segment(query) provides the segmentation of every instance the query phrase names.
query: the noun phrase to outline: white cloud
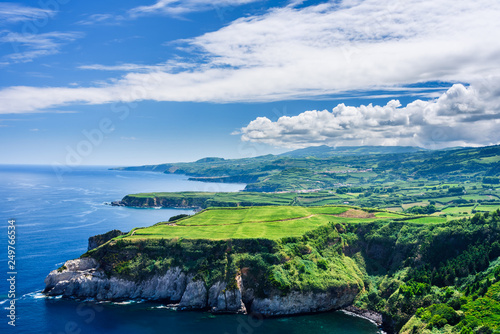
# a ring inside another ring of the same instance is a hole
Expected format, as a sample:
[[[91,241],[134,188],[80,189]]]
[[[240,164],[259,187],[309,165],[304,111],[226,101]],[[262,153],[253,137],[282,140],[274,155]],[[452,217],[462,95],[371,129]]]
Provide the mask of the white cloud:
[[[140,6],[132,9],[128,12],[132,16],[137,16],[153,14],[162,14],[176,16],[192,12],[197,12],[209,10],[215,10],[226,7],[243,5],[254,2],[259,2],[264,0],[181,0],[159,0],[152,5],[144,6]]]
[[[0,3],[0,23],[14,23],[26,21],[37,20],[45,20],[53,16],[57,13],[55,11],[48,9],[44,9],[24,6],[16,3],[2,2],[4,3]]]
[[[108,66],[95,64],[82,67],[97,70],[123,70],[129,73],[98,86],[70,88],[66,87],[39,88],[33,87],[11,87],[0,90],[0,113],[38,112],[45,108],[76,103],[98,104],[119,101],[155,100],[162,101],[248,102],[271,101],[286,99],[315,98],[341,94],[348,96],[353,92],[374,95],[405,91],[404,85],[434,81],[473,83],[490,75],[500,79],[500,41],[494,32],[500,30],[500,3],[496,0],[460,1],[448,0],[412,0],[395,2],[387,0],[346,0],[311,6],[272,8],[265,14],[240,18],[221,29],[189,40],[177,41],[195,56],[196,61],[186,67],[186,60],[171,60],[162,64],[150,65],[121,64]],[[206,0],[184,2],[164,1],[142,8],[139,12],[158,11],[175,6],[208,5]]]
[[[114,25],[123,23],[127,20],[150,15],[165,15],[180,18],[184,15],[194,12],[199,12],[215,10],[222,20],[227,7],[234,7],[255,2],[261,2],[266,0],[157,0],[155,4],[135,7],[129,10],[124,15],[104,14],[95,14],[89,15],[84,19],[77,22],[80,25],[88,25],[103,24]]]
[[[131,63],[126,63],[115,65],[105,65],[99,64],[83,65],[78,67],[79,69],[90,70],[109,71],[132,72],[169,72],[175,70],[190,68],[194,68],[194,64],[190,63],[183,63],[179,61],[170,61],[154,65],[137,64]]]
[[[29,62],[36,58],[59,53],[62,46],[79,38],[83,37],[83,34],[78,32],[55,32],[35,34],[29,33],[20,33],[3,30],[4,31],[0,31],[0,44],[10,44],[13,53],[7,53],[2,57],[10,63]]]
[[[76,22],[76,24],[83,25],[108,24],[116,24],[121,21],[124,20],[124,16],[117,16],[110,14],[91,14],[93,15],[89,15],[86,19]]]
[[[88,70],[111,71],[123,71],[127,72],[134,71],[149,71],[156,68],[161,67],[156,65],[145,65],[129,63],[123,63],[125,64],[113,65],[106,65],[98,64],[84,65],[77,67],[80,69]]]
[[[500,90],[494,90],[492,86],[466,87],[457,83],[437,99],[429,101],[416,100],[403,108],[398,100],[392,100],[383,106],[369,104],[356,107],[340,104],[331,110],[311,110],[292,117],[284,116],[273,122],[265,117],[259,117],[234,134],[241,134],[241,140],[282,147],[299,148],[323,144],[332,146],[353,145],[406,145],[433,148],[461,145],[486,145],[500,143],[500,134],[498,130],[500,123]]]

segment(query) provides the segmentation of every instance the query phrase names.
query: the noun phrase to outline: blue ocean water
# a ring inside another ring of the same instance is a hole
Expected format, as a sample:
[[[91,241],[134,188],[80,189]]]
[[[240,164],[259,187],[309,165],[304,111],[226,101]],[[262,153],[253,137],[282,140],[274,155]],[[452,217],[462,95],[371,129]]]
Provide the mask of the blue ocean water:
[[[106,333],[249,333],[320,333],[369,334],[378,332],[376,326],[367,321],[338,312],[263,320],[241,315],[213,315],[203,312],[179,312],[168,309],[160,304],[143,302],[121,303],[98,303],[91,301],[82,302],[57,298],[46,298],[40,292],[44,287],[43,280],[48,273],[62,265],[66,260],[76,258],[87,250],[88,237],[115,229],[126,231],[138,226],[148,226],[180,213],[193,213],[192,210],[170,209],[139,209],[109,206],[104,203],[119,200],[128,193],[163,191],[237,191],[243,189],[244,184],[219,184],[188,181],[186,176],[146,172],[113,171],[105,167],[76,167],[58,174],[49,166],[14,166],[0,165],[0,333],[51,333],[55,334]],[[16,327],[8,325],[9,288],[8,277],[8,219],[15,219],[16,231],[15,257],[16,265]]]

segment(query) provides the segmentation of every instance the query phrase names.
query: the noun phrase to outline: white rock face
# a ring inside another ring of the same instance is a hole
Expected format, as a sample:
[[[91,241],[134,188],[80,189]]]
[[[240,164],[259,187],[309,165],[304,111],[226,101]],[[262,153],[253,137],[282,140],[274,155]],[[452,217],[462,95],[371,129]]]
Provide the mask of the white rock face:
[[[170,268],[163,276],[156,275],[146,280],[138,282],[113,277],[108,278],[95,259],[89,258],[66,261],[65,265],[66,269],[52,271],[45,280],[46,287],[44,292],[51,296],[61,295],[70,297],[87,298],[94,298],[101,300],[144,299],[155,300],[164,300],[174,303],[179,303],[179,309],[185,310],[192,309],[209,309],[215,313],[252,313],[273,316],[327,311],[341,308],[351,305],[358,292],[358,286],[346,286],[324,292],[293,292],[283,295],[278,291],[272,292],[265,298],[257,298],[251,289],[246,289],[240,276],[236,277],[237,288],[228,290],[226,282],[217,282],[208,288],[202,280],[193,280],[193,275],[187,275],[178,267]],[[243,300],[251,305],[248,311]]]
[[[236,279],[238,284],[238,289],[232,290],[226,290],[227,284],[224,282],[218,282],[212,286],[209,290],[208,295],[208,305],[213,313],[247,313],[246,308],[242,300],[242,293],[241,291],[242,287],[241,278],[239,275]]]
[[[94,298],[101,300],[141,299],[160,300],[166,300],[172,302],[179,302],[179,309],[203,309],[212,307],[214,312],[220,312],[241,313],[246,312],[241,298],[241,293],[239,289],[232,291],[226,291],[226,283],[216,282],[210,289],[210,297],[211,301],[209,306],[209,292],[203,281],[194,281],[192,275],[187,275],[178,267],[171,268],[162,276],[157,275],[140,282],[135,282],[114,277],[108,278],[95,260],[90,257],[68,261],[63,265],[67,268],[61,271],[55,270],[50,273],[45,280],[45,294],[52,296],[61,295],[69,297],[88,298]]]
[[[277,294],[263,299],[256,298],[252,301],[250,312],[270,316],[308,313],[328,311],[338,309],[346,306],[351,305],[358,292],[357,288],[340,289],[335,292],[322,292],[318,293],[310,292],[291,292],[283,296]]]
[[[92,274],[98,266],[98,263],[92,258],[83,258],[81,259],[69,260],[64,264],[63,268],[66,267],[67,268],[61,271],[57,270],[52,271],[45,279],[46,291],[50,290],[53,293],[50,295],[59,295],[63,293],[66,286],[71,281],[76,279],[81,276],[88,275]]]
[[[207,290],[203,281],[193,281],[191,280],[187,286],[185,290],[181,300],[179,304],[179,308],[184,309],[202,309],[207,307]]]
[[[188,279],[181,269],[177,267],[169,269],[163,276],[154,276],[149,279],[139,283],[114,277],[108,278],[99,267],[97,262],[91,258],[84,258],[82,259],[70,260],[65,263],[66,268],[60,272],[57,270],[52,271],[45,280],[46,287],[45,292],[49,295],[60,295],[78,297],[90,297],[101,300],[133,299],[138,298],[162,300],[180,301],[186,289]]]

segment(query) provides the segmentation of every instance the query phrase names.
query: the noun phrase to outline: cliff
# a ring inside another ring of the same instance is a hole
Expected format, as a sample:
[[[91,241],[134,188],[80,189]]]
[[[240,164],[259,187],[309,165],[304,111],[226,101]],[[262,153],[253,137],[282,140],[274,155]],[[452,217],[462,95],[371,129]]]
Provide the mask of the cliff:
[[[269,316],[296,314],[335,310],[352,304],[358,293],[364,289],[362,273],[353,260],[341,254],[342,244],[338,242],[336,227],[331,224],[301,238],[289,238],[285,240],[249,239],[210,240],[202,239],[166,239],[160,238],[136,239],[120,236],[86,253],[79,259],[67,261],[64,266],[51,272],[45,280],[47,295],[108,300],[140,299],[155,300],[177,305],[182,310],[209,310],[216,313],[254,313]],[[322,238],[328,238],[328,244]]]
[[[246,192],[230,193],[191,192],[171,193],[153,193],[133,194],[127,195],[120,201],[111,202],[111,205],[116,206],[142,207],[144,208],[157,207],[180,208],[196,208],[219,207],[261,206],[284,205],[289,204],[292,200],[288,194],[260,194]]]
[[[142,197],[130,195],[126,195],[120,202],[113,202],[112,205],[117,206],[142,207],[158,207],[181,208],[199,208],[206,207],[206,201],[210,199],[209,195],[205,196],[193,197]]]
[[[261,298],[255,296],[254,290],[245,287],[245,280],[240,276],[235,277],[235,284],[229,286],[226,282],[218,281],[209,286],[203,281],[177,267],[170,268],[162,275],[155,275],[139,282],[115,277],[108,277],[95,259],[87,257],[68,261],[59,269],[52,271],[45,280],[46,287],[44,293],[50,296],[61,296],[83,298],[94,298],[98,300],[109,300],[142,299],[163,301],[178,304],[178,308],[182,310],[209,310],[214,313],[251,313],[271,316],[307,313],[339,309],[351,304],[359,291],[357,286],[347,285],[341,288],[320,292],[309,292],[303,293],[295,291],[285,294],[272,290],[267,297]]]
[[[102,245],[112,239],[118,236],[124,235],[127,234],[118,230],[113,230],[102,234],[93,236],[89,238],[88,243],[88,250],[91,250],[96,248]]]
[[[451,326],[468,327],[471,333],[479,332],[480,325],[500,330],[500,322],[491,320],[490,314],[500,306],[496,297],[500,292],[500,210],[487,214],[477,214],[472,218],[438,224],[420,224],[404,221],[379,221],[368,223],[330,223],[305,233],[300,237],[286,237],[279,239],[250,238],[240,239],[207,239],[165,238],[152,234],[146,238],[133,238],[132,234],[118,237],[51,272],[46,279],[45,294],[104,300],[116,300],[140,298],[178,304],[180,309],[206,309],[214,312],[253,313],[271,316],[297,314],[333,310],[354,304],[348,311],[385,325],[389,331],[398,331],[410,321],[406,328],[441,328],[445,321]],[[483,304],[490,307],[473,314],[469,313]],[[378,313],[362,311],[369,309]]]
[[[181,309],[210,309],[214,312],[223,312],[242,313],[247,312],[241,300],[241,293],[234,291],[226,291],[226,287],[223,283],[215,285],[208,291],[202,281],[196,280],[190,275],[184,273],[177,267],[169,269],[163,276],[154,276],[146,280],[138,282],[107,276],[94,258],[83,258],[67,261],[62,268],[51,272],[45,280],[46,287],[44,293],[50,296],[56,296],[60,295],[68,297],[87,298],[94,298],[98,300],[109,300],[142,299],[165,301],[171,303],[178,303]]]

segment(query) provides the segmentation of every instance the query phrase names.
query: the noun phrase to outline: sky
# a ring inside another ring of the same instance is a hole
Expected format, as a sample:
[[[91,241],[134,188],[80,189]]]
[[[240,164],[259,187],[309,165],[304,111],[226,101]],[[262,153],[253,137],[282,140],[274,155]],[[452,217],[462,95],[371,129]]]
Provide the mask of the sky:
[[[494,145],[500,142],[500,3],[496,0],[459,1],[453,0],[349,0],[322,1],[208,0],[139,0],[108,1],[43,0],[0,2],[0,164],[50,164],[63,167],[83,165],[135,165],[194,160],[208,156],[242,158],[313,146],[405,145],[436,149],[448,147]]]

